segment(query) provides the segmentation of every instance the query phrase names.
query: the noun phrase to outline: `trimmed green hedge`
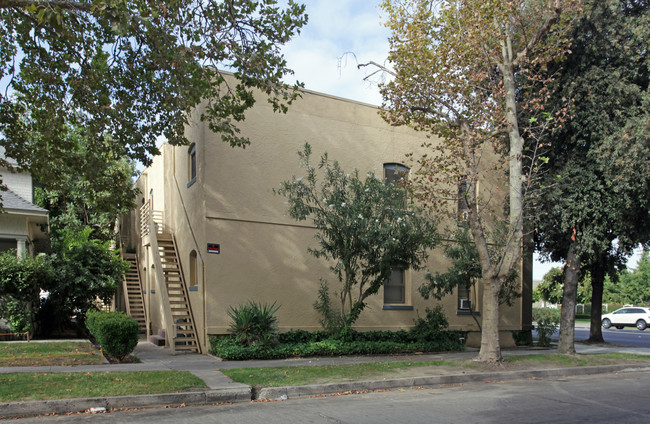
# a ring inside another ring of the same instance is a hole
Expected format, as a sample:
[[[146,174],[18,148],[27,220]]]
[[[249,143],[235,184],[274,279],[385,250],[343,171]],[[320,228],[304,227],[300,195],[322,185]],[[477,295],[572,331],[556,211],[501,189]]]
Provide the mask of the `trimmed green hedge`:
[[[278,359],[293,357],[351,355],[386,354],[424,352],[455,351],[465,350],[459,340],[459,336],[465,336],[465,332],[447,331],[441,331],[436,335],[435,340],[425,341],[416,341],[405,331],[392,332],[388,331],[359,333],[354,331],[356,340],[346,340],[327,337],[327,332],[317,332],[311,333],[299,330],[293,330],[288,333],[280,334],[278,345],[270,346],[262,344],[254,344],[250,346],[243,346],[232,336],[220,337],[212,337],[211,342],[212,346],[211,353],[225,360]]]
[[[86,315],[86,325],[90,333],[107,354],[121,361],[125,357],[131,353],[137,345],[139,337],[139,329],[137,321],[130,318],[123,313],[89,310]]]

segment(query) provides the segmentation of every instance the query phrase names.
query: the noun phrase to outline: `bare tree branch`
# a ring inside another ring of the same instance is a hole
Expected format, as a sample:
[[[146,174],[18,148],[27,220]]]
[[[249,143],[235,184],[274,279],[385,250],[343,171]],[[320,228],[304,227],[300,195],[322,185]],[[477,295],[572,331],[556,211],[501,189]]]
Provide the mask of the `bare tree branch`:
[[[19,8],[24,8],[30,6],[53,8],[57,8],[69,10],[90,11],[95,6],[90,2],[82,2],[62,0],[0,0],[0,9]]]
[[[392,70],[388,68],[373,61],[370,61],[366,63],[361,63],[357,65],[358,70],[359,69],[363,67],[370,66],[376,66],[380,70],[389,74],[393,76],[397,76],[397,74]]]
[[[530,51],[533,49],[542,38],[557,21],[561,13],[562,9],[559,3],[559,0],[555,0],[555,6],[551,14],[546,20],[543,25],[538,28],[533,37],[529,41],[524,49],[517,54],[515,59],[512,62],[513,66],[517,66],[521,60],[525,59]]]

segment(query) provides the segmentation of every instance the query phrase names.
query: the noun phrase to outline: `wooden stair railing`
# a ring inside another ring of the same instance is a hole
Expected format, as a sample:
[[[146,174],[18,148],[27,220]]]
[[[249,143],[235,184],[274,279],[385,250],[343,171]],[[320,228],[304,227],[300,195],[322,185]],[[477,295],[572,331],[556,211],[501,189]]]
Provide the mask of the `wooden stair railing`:
[[[123,282],[123,288],[125,299],[126,311],[127,315],[138,322],[139,328],[141,333],[147,333],[147,319],[138,264],[137,255],[132,253],[124,253],[123,258],[130,263],[130,268],[126,273]]]
[[[182,269],[173,235],[166,233],[156,235],[165,287],[167,294],[167,305],[169,309],[175,331],[173,332],[169,342],[173,352],[176,351],[185,351],[201,353],[201,348],[198,342],[196,327],[192,311],[187,288],[184,279]]]

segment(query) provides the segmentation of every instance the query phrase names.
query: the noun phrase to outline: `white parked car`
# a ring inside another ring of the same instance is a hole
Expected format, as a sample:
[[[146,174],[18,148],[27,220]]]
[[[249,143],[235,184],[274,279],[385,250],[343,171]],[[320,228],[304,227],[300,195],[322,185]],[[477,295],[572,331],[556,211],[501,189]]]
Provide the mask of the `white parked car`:
[[[602,324],[603,328],[607,329],[613,326],[619,329],[621,329],[626,326],[635,326],[639,330],[645,330],[648,325],[650,325],[650,308],[640,307],[623,307],[611,313],[602,315]]]

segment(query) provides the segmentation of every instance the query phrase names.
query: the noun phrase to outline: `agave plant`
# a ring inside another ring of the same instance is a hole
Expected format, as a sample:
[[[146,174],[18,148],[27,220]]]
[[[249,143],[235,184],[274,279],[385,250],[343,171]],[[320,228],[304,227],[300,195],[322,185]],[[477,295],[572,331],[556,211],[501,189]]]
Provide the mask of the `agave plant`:
[[[276,301],[271,304],[265,303],[258,303],[254,301],[250,301],[246,304],[230,307],[228,314],[231,319],[229,330],[242,345],[249,346],[256,343],[261,343],[266,345],[271,344],[276,340],[276,334],[278,330],[276,313],[280,306],[276,306]]]

